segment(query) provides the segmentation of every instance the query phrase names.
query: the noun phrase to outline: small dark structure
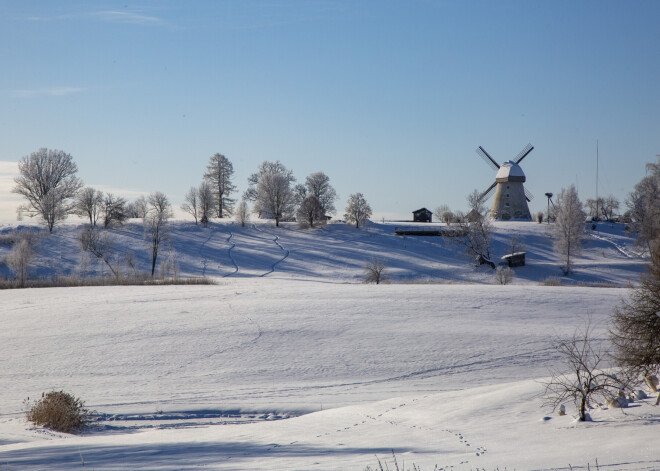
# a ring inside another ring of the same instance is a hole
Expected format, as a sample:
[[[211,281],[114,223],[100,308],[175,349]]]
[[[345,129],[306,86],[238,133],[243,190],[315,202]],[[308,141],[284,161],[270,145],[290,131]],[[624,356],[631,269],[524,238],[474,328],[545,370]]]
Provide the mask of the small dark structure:
[[[426,208],[422,208],[415,211],[413,211],[413,222],[428,222],[428,223],[432,222],[432,217],[433,213],[429,210]]]
[[[477,261],[478,265],[482,265],[484,264],[488,265],[493,269],[495,269],[495,264],[488,258],[482,254],[481,254],[477,257]]]
[[[507,255],[501,257],[502,261],[506,263],[509,267],[514,267],[525,266],[525,258],[526,252],[518,252]]]

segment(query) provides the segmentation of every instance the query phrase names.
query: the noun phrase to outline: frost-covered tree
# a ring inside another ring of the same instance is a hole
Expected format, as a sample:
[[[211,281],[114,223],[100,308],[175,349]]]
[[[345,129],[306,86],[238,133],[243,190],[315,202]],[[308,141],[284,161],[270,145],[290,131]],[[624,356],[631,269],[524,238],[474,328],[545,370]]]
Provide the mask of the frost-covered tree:
[[[555,222],[553,228],[553,243],[555,251],[560,258],[562,272],[566,275],[571,272],[573,263],[573,258],[579,254],[581,249],[581,241],[584,236],[586,215],[582,208],[582,204],[579,199],[577,191],[573,184],[569,188],[561,190],[555,205]]]
[[[487,216],[488,210],[483,201],[479,198],[480,194],[478,190],[475,190],[466,197],[470,211],[466,216],[459,212],[455,216],[458,226],[457,230],[460,235],[454,238],[455,242],[463,247],[467,256],[471,259],[485,259],[489,261],[491,257],[490,250],[492,234],[492,222]]]
[[[386,267],[384,261],[379,258],[371,258],[365,266],[365,283],[371,283],[380,284],[384,280],[385,276],[385,271]]]
[[[106,264],[116,279],[118,279],[120,274],[116,268],[112,266],[111,259],[115,252],[113,241],[107,231],[97,230],[90,229],[83,229],[79,235],[79,239],[82,251],[91,253],[92,255]]]
[[[289,170],[282,164],[279,161],[273,162],[264,161],[259,167],[258,172],[251,175],[248,179],[249,186],[244,198],[255,202],[254,211],[262,215],[267,214],[275,220],[276,226],[279,226],[279,222],[292,216],[294,211],[296,199],[295,194],[291,186],[295,181],[291,170]]]
[[[235,201],[230,195],[237,189],[232,182],[232,178],[234,173],[233,164],[222,154],[217,153],[210,157],[207,167],[207,171],[204,176],[210,183],[215,192],[217,208],[217,217],[221,218],[232,214],[233,208]]]
[[[646,165],[648,174],[634,186],[634,191],[630,193],[626,201],[631,221],[631,228],[637,235],[637,243],[645,247],[650,251],[652,241],[660,236],[660,156],[656,164],[650,163]]]
[[[146,198],[141,194],[134,202],[128,203],[126,207],[126,211],[128,218],[138,218],[142,219],[145,217],[147,209],[147,203]]]
[[[144,219],[145,237],[150,241],[151,251],[151,276],[154,276],[155,269],[160,245],[167,234],[168,222],[172,215],[171,205],[166,195],[161,192],[155,192],[150,194],[147,200],[148,207],[146,215]]]
[[[197,191],[199,202],[199,213],[200,221],[206,226],[211,217],[212,217],[215,206],[215,194],[210,184],[205,180],[200,183]]]
[[[184,202],[181,206],[181,209],[193,216],[196,225],[198,224],[199,202],[199,194],[198,189],[194,187],[190,187],[190,188],[184,197]]]
[[[324,209],[317,198],[313,195],[309,194],[300,205],[296,213],[296,217],[300,225],[304,226],[313,227],[315,225],[324,224],[326,221]]]
[[[103,224],[105,228],[117,225],[122,225],[129,216],[127,212],[127,203],[125,198],[119,197],[109,193],[104,196],[102,208],[103,218]]]
[[[85,187],[78,192],[74,200],[74,207],[75,213],[82,217],[86,217],[89,218],[91,228],[92,227],[96,227],[96,224],[100,215],[103,201],[103,192],[92,187]]]
[[[554,342],[554,346],[564,361],[567,373],[552,370],[552,378],[545,383],[545,405],[556,409],[566,401],[572,400],[576,407],[580,421],[588,420],[587,409],[591,398],[600,397],[605,399],[615,397],[623,384],[616,376],[604,369],[607,357],[595,344],[591,334],[591,328],[588,322],[584,329],[577,329],[571,337],[558,339]]]
[[[344,217],[348,222],[355,223],[357,228],[364,224],[372,214],[372,210],[370,206],[362,193],[357,193],[349,195]]]
[[[14,179],[15,185],[11,192],[18,193],[28,201],[19,207],[19,213],[25,213],[31,217],[38,216],[43,220],[51,233],[55,223],[66,218],[68,214],[74,212],[74,206],[71,201],[83,185],[82,181],[76,177],[77,167],[71,155],[59,150],[42,149],[21,158],[18,163],[20,175]]]
[[[4,261],[17,279],[20,287],[24,287],[29,278],[29,273],[34,254],[31,243],[31,238],[27,232],[24,236],[23,234],[14,245],[10,254],[6,257]]]
[[[451,223],[454,218],[454,215],[448,205],[444,204],[435,208],[434,214],[438,220],[443,222],[448,225]]]
[[[615,357],[620,365],[629,369],[635,374],[646,375],[650,373],[657,374],[660,369],[660,240],[656,240],[652,246],[650,263],[647,267],[648,271],[640,276],[640,283],[638,287],[632,289],[627,299],[623,299],[614,311],[610,331],[611,341],[615,348]]]
[[[236,209],[235,215],[237,219],[240,223],[241,227],[245,227],[246,223],[250,220],[250,213],[248,204],[245,200],[241,200]]]
[[[335,213],[336,209],[334,203],[337,197],[335,189],[331,186],[329,177],[324,173],[319,171],[311,174],[306,178],[305,187],[307,190],[307,194],[315,197],[320,205],[324,214],[327,215]]]

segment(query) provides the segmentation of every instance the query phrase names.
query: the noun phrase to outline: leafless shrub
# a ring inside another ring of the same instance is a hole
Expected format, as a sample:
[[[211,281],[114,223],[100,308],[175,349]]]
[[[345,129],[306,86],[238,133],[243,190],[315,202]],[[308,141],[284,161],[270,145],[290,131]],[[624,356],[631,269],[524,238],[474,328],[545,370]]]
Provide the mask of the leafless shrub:
[[[16,278],[19,287],[25,287],[26,283],[29,279],[31,265],[34,254],[32,249],[32,245],[34,233],[31,231],[25,231],[19,233],[17,241],[13,246],[11,253],[5,258],[5,262]]]
[[[245,227],[246,223],[248,223],[250,219],[250,212],[249,207],[246,201],[242,200],[238,205],[236,212],[236,218],[241,223],[241,227]]]
[[[514,270],[509,267],[498,266],[494,274],[494,279],[496,284],[505,285],[509,284],[515,276]]]
[[[561,278],[554,276],[550,276],[541,281],[540,284],[543,286],[562,286],[562,282]]]
[[[114,252],[114,244],[107,232],[96,229],[88,228],[90,229],[84,229],[80,232],[79,239],[83,252],[88,252],[98,259],[103,261],[108,267],[115,278],[119,278],[120,275],[118,271],[112,264],[110,260]]]
[[[26,418],[36,425],[40,425],[58,431],[66,433],[74,433],[80,431],[84,426],[90,415],[90,411],[84,407],[84,403],[81,399],[63,391],[52,391],[42,395],[41,400],[30,402],[28,398],[25,402],[27,407]]]
[[[384,272],[386,268],[384,262],[380,259],[376,258],[372,258],[365,266],[365,283],[373,283],[380,284],[384,279]]]
[[[572,337],[555,339],[554,346],[561,356],[567,369],[571,373],[561,373],[557,371],[551,371],[552,375],[551,379],[545,383],[544,406],[550,406],[555,410],[567,401],[572,400],[576,407],[580,421],[588,420],[587,411],[591,400],[599,397],[606,400],[617,396],[620,389],[627,382],[619,379],[614,375],[602,369],[605,361],[605,356],[603,352],[594,346],[594,341],[591,334],[591,326],[588,321],[583,329],[576,329]]]
[[[538,211],[536,215],[536,221],[540,224],[542,223],[544,219],[544,215],[543,211]]]

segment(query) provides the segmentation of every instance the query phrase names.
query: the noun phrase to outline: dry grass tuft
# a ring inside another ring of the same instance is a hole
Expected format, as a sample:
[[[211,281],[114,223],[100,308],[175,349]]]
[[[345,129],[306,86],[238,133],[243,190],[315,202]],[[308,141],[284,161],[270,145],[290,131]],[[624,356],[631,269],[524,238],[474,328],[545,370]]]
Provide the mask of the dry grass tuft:
[[[50,429],[66,433],[74,433],[80,431],[84,426],[90,415],[90,411],[84,407],[84,403],[80,398],[76,398],[72,395],[63,391],[52,391],[43,395],[40,400],[32,402],[26,400],[27,409],[26,414],[26,419],[37,425],[43,426]]]

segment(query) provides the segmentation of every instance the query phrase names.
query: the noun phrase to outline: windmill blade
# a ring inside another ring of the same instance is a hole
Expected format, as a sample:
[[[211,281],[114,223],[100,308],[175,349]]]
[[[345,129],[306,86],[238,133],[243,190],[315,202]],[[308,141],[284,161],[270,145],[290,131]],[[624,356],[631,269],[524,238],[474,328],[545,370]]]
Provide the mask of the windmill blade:
[[[523,186],[523,187],[527,202],[531,202],[534,198],[534,196],[527,188]]]
[[[497,184],[497,182],[492,182],[494,183],[479,196],[479,201],[486,201],[492,195]]]
[[[530,144],[528,144],[516,157],[514,161],[517,165],[518,164],[535,148]]]
[[[479,156],[494,170],[498,170],[500,167],[500,165],[483,149],[480,145],[476,151]]]

